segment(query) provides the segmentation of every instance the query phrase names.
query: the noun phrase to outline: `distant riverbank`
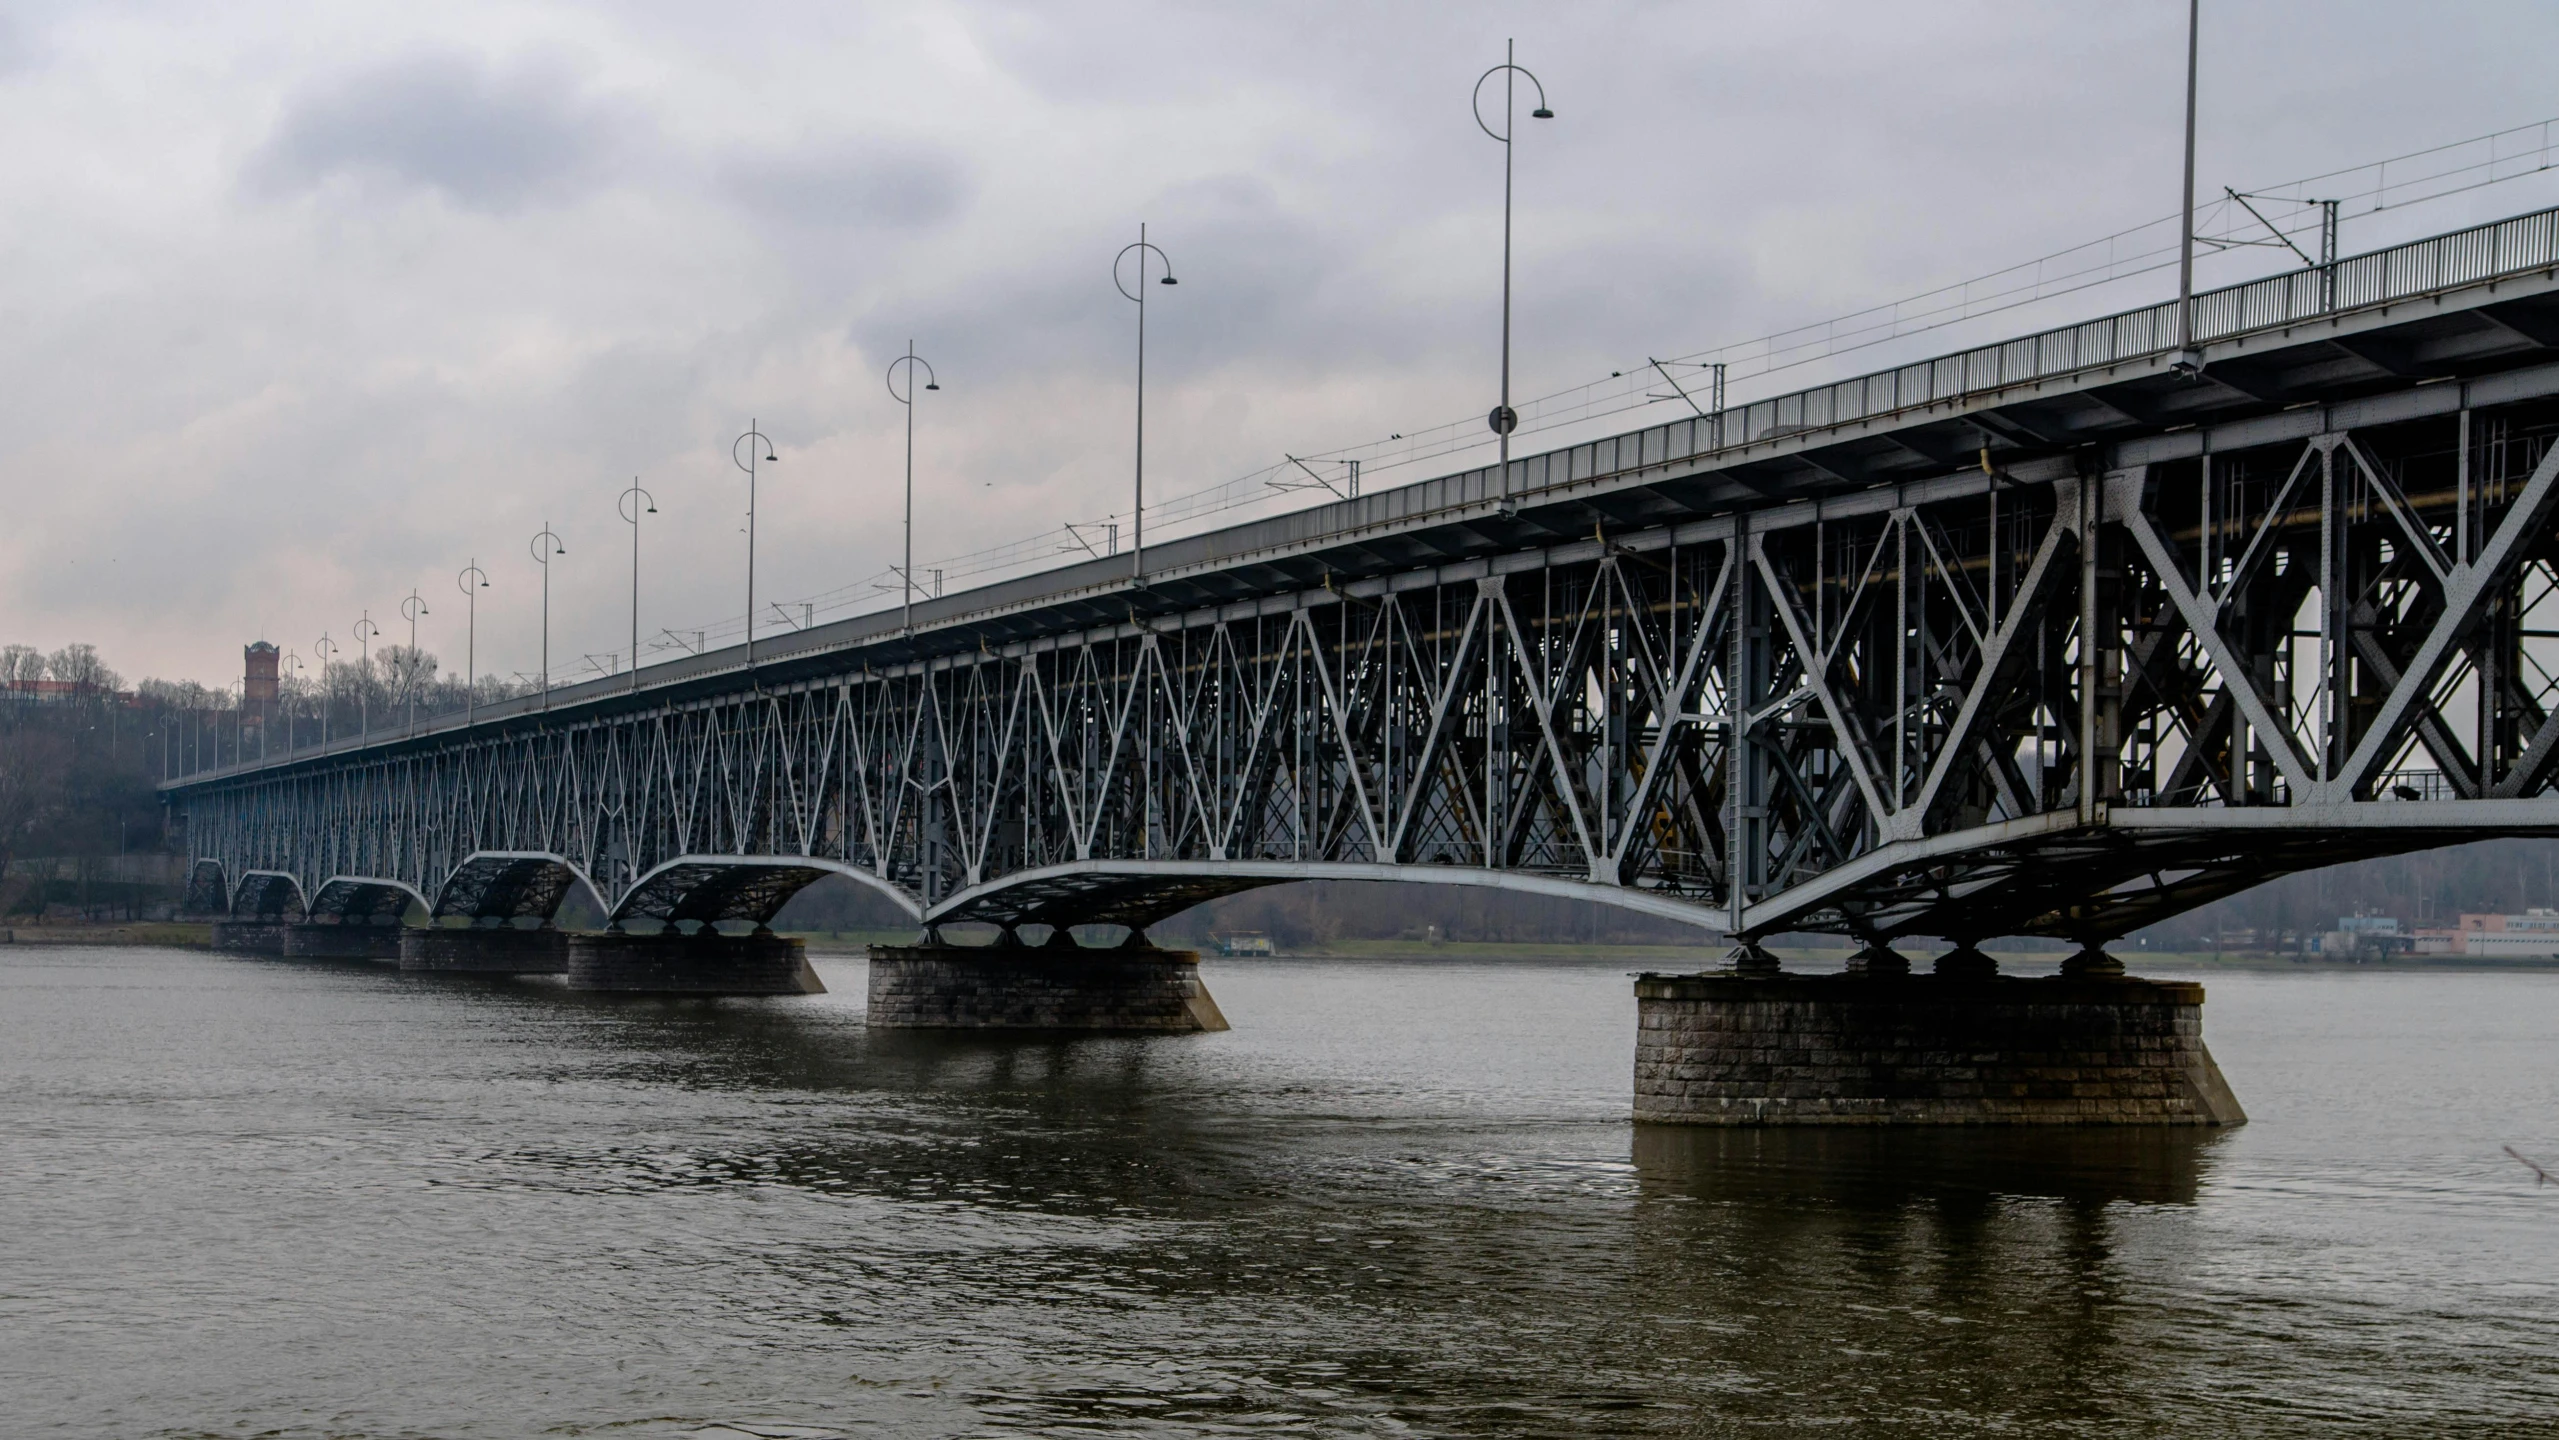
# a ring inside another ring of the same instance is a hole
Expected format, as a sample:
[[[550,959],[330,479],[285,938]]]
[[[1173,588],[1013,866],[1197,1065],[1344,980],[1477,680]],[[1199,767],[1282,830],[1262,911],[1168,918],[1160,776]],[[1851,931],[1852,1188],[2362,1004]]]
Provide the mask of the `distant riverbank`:
[[[1631,969],[1700,970],[1720,966],[1726,945],[1708,936],[1697,946],[1513,943],[1475,941],[1345,940],[1330,946],[1296,946],[1269,957],[1214,957],[1231,964],[1257,960],[1338,959],[1621,963]],[[2134,973],[2188,970],[2291,972],[2467,971],[2506,973],[2559,969],[2559,957],[2402,956],[2381,960],[2359,961],[2260,953],[2160,951],[2118,947],[2116,952]],[[22,924],[0,928],[0,945],[121,945],[211,949],[211,922],[159,922]],[[914,941],[912,929],[886,931],[784,932],[803,938],[814,956],[859,957],[872,944],[903,945]],[[1818,973],[1842,970],[1854,950],[1846,946],[1779,945],[1772,947],[1788,969]],[[2035,975],[2056,967],[2066,952],[2060,949],[2014,950],[1993,945],[1989,951],[2008,973]],[[1935,951],[1923,946],[1905,949],[1916,969],[1924,972]]]

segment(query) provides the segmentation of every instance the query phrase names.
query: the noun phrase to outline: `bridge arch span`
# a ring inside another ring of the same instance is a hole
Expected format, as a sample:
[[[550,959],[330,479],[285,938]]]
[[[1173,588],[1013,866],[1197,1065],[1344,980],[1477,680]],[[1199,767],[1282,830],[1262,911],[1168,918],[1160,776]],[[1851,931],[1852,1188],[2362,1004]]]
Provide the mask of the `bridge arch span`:
[[[509,921],[530,917],[548,925],[574,886],[583,886],[599,912],[609,908],[591,878],[564,856],[548,852],[482,851],[467,856],[445,879],[430,909],[430,923],[451,918]]]
[[[432,912],[432,902],[415,888],[402,881],[373,877],[340,875],[327,878],[313,893],[308,910],[310,919],[333,919],[340,923],[391,926],[401,924],[411,904]]]
[[[231,892],[223,862],[217,858],[196,858],[190,870],[185,895],[182,901],[182,912],[191,915],[229,914]]]
[[[1548,875],[1495,871],[1473,866],[1271,861],[1094,860],[1026,870],[962,890],[935,905],[922,917],[927,924],[982,922],[1005,926],[1113,924],[1141,930],[1203,902],[1252,889],[1307,880],[1344,880],[1487,888],[1596,903],[1692,925],[1717,940],[1727,935],[1725,911],[1660,893]]]
[[[299,920],[307,914],[307,906],[300,882],[295,876],[282,871],[250,870],[244,872],[231,897],[230,912],[234,917]]]
[[[924,909],[913,894],[867,870],[818,857],[763,855],[687,855],[664,862],[640,878],[609,913],[609,923],[616,926],[633,919],[654,920],[670,925],[685,919],[710,924],[723,920],[743,920],[764,927],[788,900],[806,886],[830,875],[843,875],[885,895],[909,916],[921,922]]]
[[[1792,929],[1840,930],[1885,940],[1917,935],[1968,942],[2006,935],[2036,935],[2091,944],[2104,942],[2270,880],[2336,865],[2477,841],[2490,821],[2505,835],[2559,836],[2559,796],[2497,800],[2379,800],[2342,805],[2169,810],[2109,806],[2089,825],[2066,810],[1885,844],[1745,910],[1744,933],[1757,936]]]

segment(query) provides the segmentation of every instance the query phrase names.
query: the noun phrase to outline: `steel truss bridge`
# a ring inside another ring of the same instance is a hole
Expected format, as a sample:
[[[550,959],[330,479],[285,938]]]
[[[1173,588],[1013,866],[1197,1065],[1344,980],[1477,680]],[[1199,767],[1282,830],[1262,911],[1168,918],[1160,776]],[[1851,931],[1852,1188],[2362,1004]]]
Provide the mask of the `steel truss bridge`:
[[[676,662],[397,732],[174,780],[206,905],[246,913],[546,917],[580,884],[619,922],[767,921],[795,890],[831,872],[874,886],[922,923],[1137,926],[1245,888],[1319,878],[1491,886],[1622,905],[1741,937],[1796,930],[1977,939],[2026,932],[2097,942],[2285,872],[2489,836],[2559,833],[2559,212],[2543,212],[2196,297],[2201,374],[2178,364],[2176,306],[2156,306],[1797,393],[1189,538],[1053,570],[873,615]]]

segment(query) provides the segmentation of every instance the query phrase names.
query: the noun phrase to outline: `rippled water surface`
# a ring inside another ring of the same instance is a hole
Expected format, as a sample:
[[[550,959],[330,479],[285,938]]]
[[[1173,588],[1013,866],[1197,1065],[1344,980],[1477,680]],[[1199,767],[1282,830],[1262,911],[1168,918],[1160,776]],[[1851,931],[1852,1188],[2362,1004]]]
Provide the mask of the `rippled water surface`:
[[[860,961],[821,962],[829,997],[666,1003],[574,996],[549,983],[464,981],[170,951],[8,948],[0,966],[0,1430],[23,1436],[979,1435],[992,1433],[1873,1434],[2513,1433],[2559,1426],[2559,1197],[2499,1150],[2559,1154],[2559,975],[2212,975],[2206,1035],[2255,1123],[2230,1134],[1685,1133],[1626,1124],[1634,1009],[1622,965],[1212,961],[1208,980],[1236,1030],[1215,1036],[1055,1041],[865,1033]]]

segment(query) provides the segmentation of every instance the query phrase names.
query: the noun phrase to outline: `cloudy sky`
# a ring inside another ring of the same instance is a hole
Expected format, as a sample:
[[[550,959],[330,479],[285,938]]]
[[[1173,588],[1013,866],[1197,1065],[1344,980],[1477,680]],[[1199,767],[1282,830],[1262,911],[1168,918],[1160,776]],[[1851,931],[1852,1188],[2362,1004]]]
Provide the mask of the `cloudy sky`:
[[[1183,283],[1149,292],[1149,496],[1211,487],[1274,463],[1483,413],[1497,366],[1501,153],[1468,116],[1468,89],[1512,34],[1559,115],[1523,131],[1518,157],[1518,394],[1528,396],[1952,283],[2166,215],[2176,204],[2185,7],[2172,0],[1979,4],[1165,5],[1046,3],[150,5],[0,5],[0,385],[0,641],[97,643],[125,674],[233,678],[242,641],[264,636],[302,654],[368,612],[400,639],[399,600],[416,587],[431,609],[420,639],[456,667],[464,646],[456,570],[480,561],[479,669],[533,668],[540,588],[526,541],[547,519],[569,546],[553,572],[554,671],[628,648],[629,538],[614,501],[635,475],[658,499],[644,536],[643,628],[717,629],[743,612],[745,486],[729,444],[754,416],[782,454],[759,490],[759,596],[844,609],[896,555],[903,416],[881,374],[912,337],[944,383],[918,414],[921,563],[1127,510],[1134,311],[1111,286],[1111,257],[1146,221]],[[2266,185],[2558,116],[2559,8],[2534,4],[2206,3],[2201,187]],[[2559,201],[2548,175],[2350,221],[2347,249]],[[2173,291],[2158,274],[2044,307],[2034,320],[2129,306]],[[1953,349],[1970,331],[1916,337],[1904,349]]]

